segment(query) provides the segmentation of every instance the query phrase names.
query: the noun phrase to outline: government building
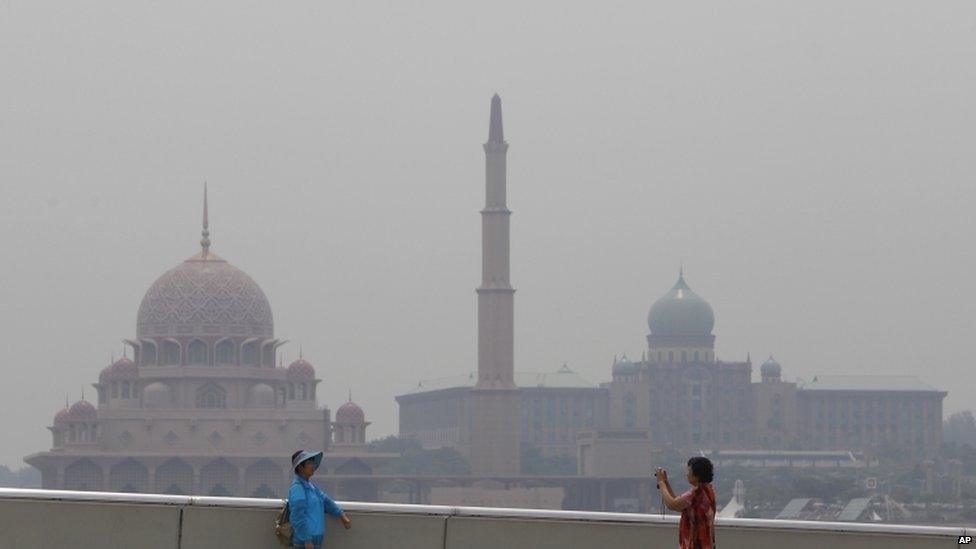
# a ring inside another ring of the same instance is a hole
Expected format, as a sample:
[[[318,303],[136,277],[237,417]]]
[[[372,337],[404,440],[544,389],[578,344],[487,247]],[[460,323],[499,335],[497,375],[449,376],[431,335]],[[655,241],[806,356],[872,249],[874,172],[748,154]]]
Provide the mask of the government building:
[[[320,381],[312,364],[302,357],[285,367],[277,362],[283,341],[275,336],[272,310],[266,295],[252,278],[211,251],[205,193],[203,230],[200,251],[160,276],[147,290],[138,311],[135,337],[124,341],[133,358],[124,356],[102,369],[94,386],[97,397],[94,403],[83,398],[56,413],[49,428],[53,439],[51,449],[24,458],[41,472],[43,488],[81,490],[274,497],[284,495],[291,480],[290,455],[299,448],[327,450],[321,473],[334,476],[367,474],[393,456],[365,453],[367,423],[363,410],[350,400],[339,407],[332,419],[330,409],[319,405],[315,393]]]
[[[771,357],[759,366],[759,380],[754,380],[751,358],[740,361],[717,360],[715,353],[714,313],[710,304],[689,287],[682,272],[674,286],[650,306],[646,348],[640,359],[614,358],[607,382],[591,383],[566,367],[547,373],[516,372],[514,378],[521,392],[520,442],[535,446],[547,455],[585,453],[601,431],[617,439],[638,436],[650,442],[638,448],[712,452],[773,451],[856,451],[875,456],[898,456],[915,461],[936,457],[942,438],[942,402],[947,393],[933,388],[912,375],[818,375],[809,381],[784,379],[781,365]],[[397,397],[400,409],[400,434],[417,438],[428,448],[449,446],[468,453],[471,433],[467,401],[474,375],[419,382],[415,389]]]
[[[540,372],[516,371],[513,351],[514,289],[509,282],[510,242],[506,163],[508,144],[504,139],[500,98],[492,98],[486,154],[485,207],[482,214],[482,284],[478,288],[478,371],[466,369],[456,377],[419,382],[415,388],[396,397],[399,407],[399,435],[418,439],[425,448],[453,447],[469,458],[475,475],[517,476],[518,448],[530,444],[546,455],[576,456],[580,474],[629,470],[636,476],[645,474],[639,461],[652,449],[709,452],[778,451],[855,451],[920,460],[934,457],[941,445],[943,392],[912,376],[819,375],[808,381],[783,379],[781,365],[771,357],[759,367],[759,380],[754,380],[752,360],[727,361],[716,358],[713,307],[686,283],[682,269],[674,286],[651,305],[647,318],[646,347],[640,359],[614,358],[608,382],[592,383],[567,367]],[[615,461],[621,453],[634,455],[633,460]]]

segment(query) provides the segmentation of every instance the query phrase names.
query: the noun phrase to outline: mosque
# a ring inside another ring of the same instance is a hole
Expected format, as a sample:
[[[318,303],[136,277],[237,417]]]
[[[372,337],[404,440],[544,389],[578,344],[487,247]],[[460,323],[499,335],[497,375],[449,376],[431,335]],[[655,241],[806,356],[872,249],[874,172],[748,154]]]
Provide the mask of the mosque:
[[[25,457],[25,461],[41,471],[43,488],[184,494],[236,495],[270,497],[282,495],[291,481],[290,454],[300,448],[325,448],[324,475],[366,475],[393,456],[365,452],[367,422],[364,411],[351,400],[339,406],[333,419],[329,408],[317,405],[316,388],[320,381],[312,364],[302,356],[286,367],[277,362],[284,340],[275,337],[272,308],[264,292],[250,276],[211,251],[205,188],[201,251],[161,275],[147,290],[138,310],[135,337],[124,341],[133,358],[124,356],[102,369],[94,386],[98,402],[80,400],[55,413],[51,426],[52,449]]]

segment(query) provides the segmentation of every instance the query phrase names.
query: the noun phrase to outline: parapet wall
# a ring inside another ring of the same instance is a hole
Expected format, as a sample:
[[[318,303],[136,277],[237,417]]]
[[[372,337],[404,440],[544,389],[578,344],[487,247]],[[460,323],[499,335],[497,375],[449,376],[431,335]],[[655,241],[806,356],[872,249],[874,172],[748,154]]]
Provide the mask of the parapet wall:
[[[278,546],[271,528],[281,500],[8,489],[0,489],[0,548],[69,547],[73,549],[99,548],[188,549],[223,547],[266,549]],[[513,548],[625,548],[670,547],[677,546],[677,517],[628,514],[358,503],[342,503],[355,526],[346,532],[336,520],[329,519],[327,547],[375,549],[391,548],[484,549]],[[736,519],[718,519],[717,545],[732,548],[849,549],[920,549],[955,546],[959,536],[976,536],[976,528],[947,528],[891,525]]]

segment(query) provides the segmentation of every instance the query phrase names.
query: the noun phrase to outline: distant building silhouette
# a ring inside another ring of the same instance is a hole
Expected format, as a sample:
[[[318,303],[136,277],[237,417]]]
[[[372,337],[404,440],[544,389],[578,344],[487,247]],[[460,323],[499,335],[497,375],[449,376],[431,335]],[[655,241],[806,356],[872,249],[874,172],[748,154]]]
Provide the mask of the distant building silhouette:
[[[714,312],[711,305],[688,286],[682,269],[674,286],[651,305],[648,315],[647,348],[641,359],[615,358],[611,367],[611,381],[596,386],[566,368],[542,375],[514,372],[512,351],[513,291],[508,281],[508,212],[504,199],[504,156],[507,146],[502,137],[500,106],[497,96],[492,101],[491,128],[487,145],[487,203],[483,215],[483,284],[479,291],[479,375],[420,382],[415,390],[398,396],[401,436],[415,437],[427,447],[454,447],[470,458],[478,473],[510,474],[512,436],[543,450],[543,454],[577,454],[577,437],[581,454],[610,455],[609,442],[645,453],[649,447],[688,450],[792,449],[799,450],[865,450],[917,460],[936,456],[941,444],[943,393],[910,376],[820,375],[808,383],[783,381],[781,365],[771,357],[760,366],[760,383],[753,382],[751,357],[743,361],[722,361],[715,357]],[[478,394],[496,403],[492,408],[475,406]],[[587,472],[607,469],[591,458],[585,465]],[[509,457],[499,462],[503,447]],[[481,389],[499,389],[495,396]]]

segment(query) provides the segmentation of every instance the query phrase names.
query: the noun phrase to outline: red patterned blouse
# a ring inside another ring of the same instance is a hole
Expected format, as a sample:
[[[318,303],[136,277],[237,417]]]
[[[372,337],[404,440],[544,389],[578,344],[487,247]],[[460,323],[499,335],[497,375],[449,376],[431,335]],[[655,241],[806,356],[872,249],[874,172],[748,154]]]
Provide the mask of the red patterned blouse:
[[[714,543],[714,519],[716,510],[715,495],[714,489],[710,483],[705,483],[696,488],[691,488],[679,497],[689,504],[682,511],[679,526],[679,549],[713,549]]]

